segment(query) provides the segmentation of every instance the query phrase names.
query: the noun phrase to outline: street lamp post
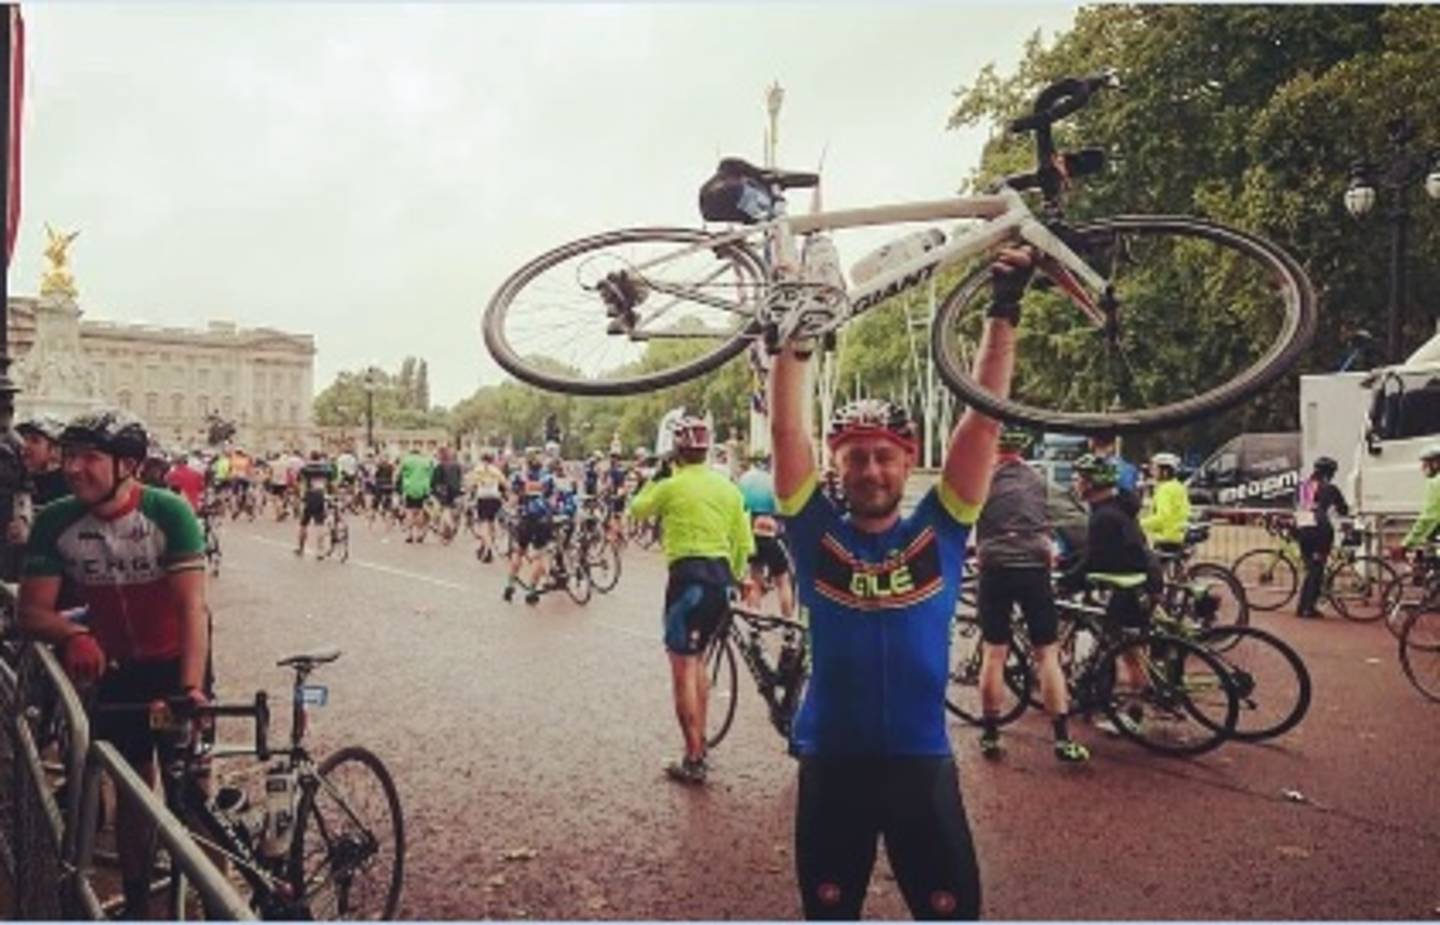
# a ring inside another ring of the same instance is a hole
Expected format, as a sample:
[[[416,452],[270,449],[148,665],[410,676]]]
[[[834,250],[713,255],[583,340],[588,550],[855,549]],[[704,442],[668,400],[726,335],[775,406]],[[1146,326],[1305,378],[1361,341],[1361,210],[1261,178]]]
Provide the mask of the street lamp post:
[[[1386,347],[1387,363],[1401,362],[1401,332],[1405,297],[1410,191],[1420,180],[1430,198],[1440,200],[1440,152],[1433,151],[1424,157],[1411,149],[1410,144],[1416,137],[1416,127],[1406,117],[1400,117],[1387,123],[1387,133],[1391,148],[1388,162],[1382,167],[1370,162],[1358,162],[1352,166],[1344,200],[1347,211],[1359,220],[1373,210],[1379,197],[1376,186],[1388,193],[1388,207],[1384,215],[1392,227]]]
[[[367,446],[372,452],[375,448],[373,427],[374,409],[374,394],[376,387],[375,367],[369,367],[366,372],[364,379],[364,386],[366,394],[366,438]]]

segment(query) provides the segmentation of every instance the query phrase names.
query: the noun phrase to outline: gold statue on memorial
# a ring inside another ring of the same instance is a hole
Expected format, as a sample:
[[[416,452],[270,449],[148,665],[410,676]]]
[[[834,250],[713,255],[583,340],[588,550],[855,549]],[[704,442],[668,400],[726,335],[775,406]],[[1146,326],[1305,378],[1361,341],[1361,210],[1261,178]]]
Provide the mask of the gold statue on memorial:
[[[46,230],[48,241],[44,253],[49,262],[49,266],[43,274],[40,286],[40,295],[64,298],[74,301],[78,294],[74,279],[68,267],[68,249],[80,232],[58,233],[46,223]]]

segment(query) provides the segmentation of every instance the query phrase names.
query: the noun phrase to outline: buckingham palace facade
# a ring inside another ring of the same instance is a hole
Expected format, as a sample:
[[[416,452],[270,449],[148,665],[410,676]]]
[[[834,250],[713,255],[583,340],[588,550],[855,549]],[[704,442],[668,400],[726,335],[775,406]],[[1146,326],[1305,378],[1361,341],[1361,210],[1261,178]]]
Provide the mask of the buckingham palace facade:
[[[9,298],[9,350],[15,362],[11,375],[21,390],[16,398],[17,420],[41,411],[68,416],[86,408],[113,405],[128,409],[143,418],[155,439],[172,450],[204,445],[208,413],[236,423],[235,443],[257,453],[311,443],[315,346],[313,336],[263,328],[242,328],[231,322],[211,321],[203,330],[83,319],[73,300],[43,296]]]

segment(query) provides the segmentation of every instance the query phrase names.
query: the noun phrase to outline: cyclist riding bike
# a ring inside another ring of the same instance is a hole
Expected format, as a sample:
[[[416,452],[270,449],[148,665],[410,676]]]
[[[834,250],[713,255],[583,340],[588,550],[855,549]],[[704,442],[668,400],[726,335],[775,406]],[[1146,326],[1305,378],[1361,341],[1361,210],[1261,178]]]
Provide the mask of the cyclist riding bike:
[[[662,528],[662,545],[668,572],[663,619],[663,639],[671,670],[674,708],[684,743],[684,755],[664,768],[670,778],[684,783],[703,784],[709,771],[706,759],[706,712],[709,686],[702,655],[728,613],[730,586],[742,578],[754,544],[739,489],[705,462],[712,442],[705,419],[684,414],[672,423],[675,463],[670,472],[663,469],[631,500],[630,514],[637,519],[659,518]]]
[[[529,587],[525,597],[526,604],[538,604],[542,583],[549,573],[549,547],[554,537],[551,499],[555,492],[554,481],[541,459],[538,448],[531,447],[526,449],[526,461],[524,467],[514,478],[510,490],[518,498],[519,514],[510,556],[510,568],[502,599],[507,603],[513,600],[515,586],[518,582],[520,568],[528,550],[533,558]]]
[[[945,695],[950,629],[963,577],[966,541],[989,486],[999,425],[972,408],[965,412],[950,439],[940,479],[908,517],[899,508],[919,450],[916,430],[903,407],[878,399],[852,401],[834,413],[827,438],[851,513],[844,515],[819,487],[820,474],[807,425],[806,361],[814,345],[786,344],[773,365],[770,386],[776,493],[793,554],[799,602],[808,610],[813,669],[791,738],[800,763],[796,815],[796,862],[805,917],[858,920],[868,889],[878,838],[881,833],[902,895],[915,918],[978,918],[980,903],[979,872],[946,725]],[[992,300],[975,355],[974,376],[989,392],[1005,395],[1013,368],[1020,299],[1033,268],[1028,250],[1005,249],[992,267]]]
[[[206,702],[209,645],[204,588],[202,529],[186,501],[170,492],[142,486],[135,476],[150,444],[144,424],[121,410],[103,410],[77,416],[60,435],[65,473],[73,494],[39,511],[27,547],[20,589],[19,622],[23,633],[55,646],[67,673],[80,688],[93,690],[97,703],[134,703],[184,696],[201,705]],[[117,806],[116,838],[127,914],[143,918],[149,889],[144,856],[149,827],[133,802],[123,799]],[[156,741],[144,715],[99,712],[91,718],[93,738],[111,741],[143,780],[154,781]],[[62,579],[72,583],[90,610],[87,626],[63,618],[56,607]]]
[[[1141,526],[1154,548],[1162,552],[1179,553],[1183,548],[1191,511],[1187,489],[1176,477],[1179,467],[1179,457],[1172,453],[1163,452],[1153,455],[1151,462],[1156,482],[1150,500],[1150,511],[1140,519]]]
[[[319,450],[311,450],[309,462],[300,471],[300,483],[302,490],[302,507],[295,556],[303,556],[307,538],[308,526],[313,523],[319,525],[323,531],[326,526],[326,502],[331,484],[335,477],[334,467],[325,460]]]

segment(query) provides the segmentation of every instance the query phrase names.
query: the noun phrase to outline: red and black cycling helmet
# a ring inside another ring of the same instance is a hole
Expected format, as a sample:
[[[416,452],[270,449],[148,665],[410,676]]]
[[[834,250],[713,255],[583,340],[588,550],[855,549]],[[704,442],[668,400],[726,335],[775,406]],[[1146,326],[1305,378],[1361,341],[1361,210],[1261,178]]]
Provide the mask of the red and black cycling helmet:
[[[59,442],[62,447],[82,445],[92,447],[119,459],[145,460],[149,451],[150,439],[145,425],[131,413],[117,409],[104,409],[82,413],[71,420],[59,434]]]
[[[832,452],[849,440],[859,437],[877,436],[886,438],[912,453],[918,452],[918,440],[914,424],[904,407],[888,400],[875,398],[865,398],[851,401],[837,409],[832,415],[827,435],[827,443]]]

